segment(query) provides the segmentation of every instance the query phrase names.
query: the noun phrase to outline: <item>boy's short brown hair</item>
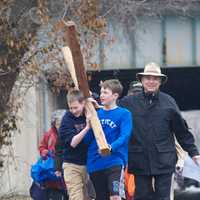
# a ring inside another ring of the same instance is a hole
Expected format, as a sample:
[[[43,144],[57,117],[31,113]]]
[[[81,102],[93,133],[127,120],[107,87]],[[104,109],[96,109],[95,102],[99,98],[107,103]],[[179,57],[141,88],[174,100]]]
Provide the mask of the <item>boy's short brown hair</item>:
[[[121,95],[123,90],[123,86],[122,85],[118,79],[109,79],[111,80],[107,80],[101,83],[100,86],[104,88],[109,88],[112,92],[113,93],[117,93],[120,97]]]
[[[72,90],[68,92],[67,97],[67,102],[68,104],[74,102],[75,101],[82,102],[86,99],[85,98],[83,94],[80,90]]]

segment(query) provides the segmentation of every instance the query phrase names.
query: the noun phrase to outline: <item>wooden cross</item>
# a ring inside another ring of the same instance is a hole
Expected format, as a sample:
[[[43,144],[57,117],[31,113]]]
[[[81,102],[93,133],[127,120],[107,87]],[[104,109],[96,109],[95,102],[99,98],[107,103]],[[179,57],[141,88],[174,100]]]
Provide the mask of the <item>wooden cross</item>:
[[[86,74],[83,61],[83,57],[81,51],[79,42],[77,38],[77,35],[75,25],[73,22],[68,22],[67,24],[66,22],[67,28],[67,34],[66,36],[68,44],[69,47],[63,47],[62,50],[66,64],[76,87],[80,89],[83,93],[86,98],[91,97],[90,92]],[[91,122],[91,126],[93,130],[96,141],[102,155],[106,155],[110,153],[109,145],[107,143],[101,124],[98,118],[97,113],[93,105],[90,101],[87,101],[86,106],[86,111],[88,111],[91,113],[91,117],[90,122]]]

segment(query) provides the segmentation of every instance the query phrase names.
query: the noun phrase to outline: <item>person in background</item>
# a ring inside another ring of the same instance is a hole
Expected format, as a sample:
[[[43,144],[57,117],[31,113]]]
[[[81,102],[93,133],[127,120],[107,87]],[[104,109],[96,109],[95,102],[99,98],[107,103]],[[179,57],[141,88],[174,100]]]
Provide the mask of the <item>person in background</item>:
[[[136,95],[141,92],[142,92],[142,86],[141,82],[137,81],[132,81],[131,83],[130,81],[129,88],[127,93],[128,97],[130,95]]]
[[[197,164],[200,159],[199,153],[194,140],[193,136],[186,126],[179,109],[174,99],[167,94],[160,91],[160,86],[167,81],[167,76],[161,73],[161,70],[159,65],[153,62],[146,65],[143,72],[137,74],[138,80],[142,83],[143,91],[137,95],[126,96],[119,101],[119,105],[128,109],[133,114],[134,124],[134,133],[131,138],[129,144],[128,171],[134,174],[136,187],[135,194],[135,200],[148,200],[153,196],[153,200],[170,200],[170,193],[172,177],[175,170],[176,162],[177,159],[174,135],[176,136],[177,140],[183,149],[189,153],[189,154]],[[155,182],[152,184],[152,179]]]
[[[51,128],[46,132],[44,134],[39,144],[39,152],[42,159],[47,159],[47,156],[52,156],[57,162],[57,158],[55,154],[55,150],[57,142],[58,136],[58,130],[60,126],[61,120],[64,115],[66,111],[67,110],[61,109],[54,111],[51,116]],[[55,171],[55,174],[59,177],[58,180],[52,180],[44,181],[46,182],[42,185],[46,188],[47,192],[47,198],[49,199],[53,198],[54,200],[56,197],[56,200],[58,196],[62,196],[66,198],[64,199],[67,199],[66,189],[62,176],[62,171]]]
[[[177,183],[179,181],[180,181],[178,177],[182,176],[178,174],[183,170],[184,162],[185,158],[187,154],[188,153],[184,151],[178,142],[176,138],[175,139],[176,150],[177,156],[176,170],[175,174]],[[126,199],[129,200],[133,200],[134,198],[135,185],[134,180],[134,175],[128,173],[128,170],[126,170],[125,173],[125,180],[127,192],[127,196]],[[143,91],[142,83],[138,81],[132,81],[129,85],[129,91],[128,89],[127,95],[136,95]],[[171,196],[170,200],[173,200],[174,198],[174,178],[172,178]],[[186,126],[188,130],[189,128],[186,121],[184,120]],[[154,184],[154,180],[153,178],[153,183],[151,184]],[[180,178],[183,179],[183,177]],[[153,188],[155,188],[154,185]]]
[[[39,144],[39,152],[42,158],[43,157],[45,159],[47,157],[48,153],[52,153],[54,156],[55,152],[55,148],[58,136],[58,129],[59,129],[62,118],[64,115],[66,111],[66,110],[62,109],[64,110],[57,110],[52,113],[51,118],[51,128],[46,132],[44,134]]]

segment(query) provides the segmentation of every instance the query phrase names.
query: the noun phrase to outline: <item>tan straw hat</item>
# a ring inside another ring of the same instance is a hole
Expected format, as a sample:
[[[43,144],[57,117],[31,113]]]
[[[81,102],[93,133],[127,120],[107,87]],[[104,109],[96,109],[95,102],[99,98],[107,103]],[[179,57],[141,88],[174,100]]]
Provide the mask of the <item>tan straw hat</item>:
[[[162,83],[165,83],[167,80],[167,76],[161,73],[161,71],[160,67],[157,63],[151,62],[152,63],[147,63],[149,64],[145,65],[144,72],[138,73],[137,72],[136,76],[139,81],[141,81],[142,76],[156,76],[161,77]]]

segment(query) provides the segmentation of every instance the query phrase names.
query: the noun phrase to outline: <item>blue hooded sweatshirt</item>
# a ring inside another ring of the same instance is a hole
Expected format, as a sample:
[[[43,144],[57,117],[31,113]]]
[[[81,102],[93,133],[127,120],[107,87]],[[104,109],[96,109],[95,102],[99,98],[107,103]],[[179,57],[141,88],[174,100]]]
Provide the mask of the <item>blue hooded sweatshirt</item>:
[[[75,148],[71,147],[70,143],[71,143],[73,137],[79,133],[86,125],[86,120],[85,116],[76,117],[70,112],[66,112],[66,113],[63,118],[59,129],[59,137],[61,145],[61,146],[63,150],[62,160],[65,162],[71,163],[79,165],[86,165],[87,151],[87,146],[82,140]]]

